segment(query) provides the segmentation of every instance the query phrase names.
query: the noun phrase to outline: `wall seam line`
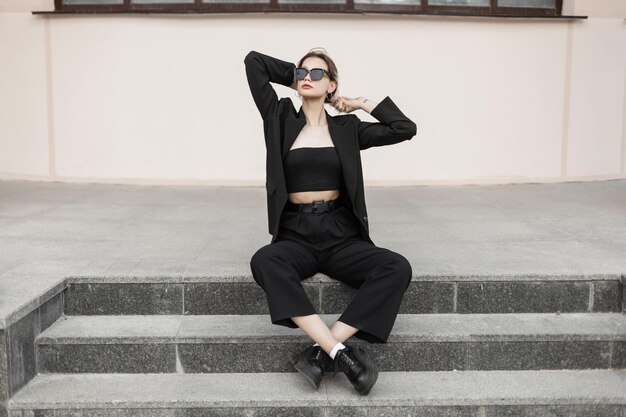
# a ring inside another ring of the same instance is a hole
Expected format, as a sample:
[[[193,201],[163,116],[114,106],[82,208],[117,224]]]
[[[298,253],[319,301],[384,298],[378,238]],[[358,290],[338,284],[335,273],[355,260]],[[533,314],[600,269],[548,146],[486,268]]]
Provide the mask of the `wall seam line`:
[[[561,177],[563,178],[567,177],[568,166],[569,136],[570,101],[571,87],[572,57],[572,45],[573,29],[572,22],[567,22],[566,50],[565,77],[563,104],[562,135],[561,158]]]
[[[622,152],[620,164],[622,174],[626,174],[626,71],[624,71],[624,104],[622,107]]]
[[[46,79],[47,123],[48,145],[48,160],[49,166],[48,173],[51,178],[56,178],[56,155],[54,129],[53,93],[52,86],[51,43],[51,36],[50,19],[45,19],[45,50],[46,72]]]

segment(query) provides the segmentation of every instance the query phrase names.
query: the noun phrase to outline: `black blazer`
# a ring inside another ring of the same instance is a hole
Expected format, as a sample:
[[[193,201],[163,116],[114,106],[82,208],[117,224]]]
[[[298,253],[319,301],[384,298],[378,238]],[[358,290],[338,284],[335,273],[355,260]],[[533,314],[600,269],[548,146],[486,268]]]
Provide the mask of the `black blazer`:
[[[281,60],[256,51],[249,51],[244,60],[248,83],[255,103],[263,119],[263,124],[266,149],[266,183],[269,232],[273,237],[270,243],[274,243],[277,237],[280,219],[288,197],[283,169],[283,160],[306,122],[302,107],[297,113],[290,97],[278,98],[270,82],[291,86],[294,79],[294,63]],[[416,124],[404,115],[387,95],[370,113],[381,123],[361,121],[355,114],[343,114],[332,116],[325,110],[330,135],[340,159],[345,184],[340,192],[349,198],[347,202],[350,209],[359,221],[362,237],[374,245],[369,235],[369,227],[365,200],[360,151],[372,147],[389,145],[413,138],[417,133]]]

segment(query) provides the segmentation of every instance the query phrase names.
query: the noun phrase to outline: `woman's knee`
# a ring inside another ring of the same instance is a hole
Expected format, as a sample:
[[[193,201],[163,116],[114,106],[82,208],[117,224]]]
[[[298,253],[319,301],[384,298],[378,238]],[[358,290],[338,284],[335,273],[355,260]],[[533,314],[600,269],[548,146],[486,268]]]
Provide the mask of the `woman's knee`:
[[[271,244],[267,244],[256,251],[253,255],[250,260],[250,266],[252,270],[262,267],[275,258],[277,253],[275,246]]]
[[[267,263],[269,254],[267,249],[268,249],[269,244],[257,250],[252,256],[249,263],[252,274],[255,281],[263,288],[264,286],[262,280],[262,274],[261,272],[263,268]]]
[[[394,274],[404,287],[408,288],[412,279],[412,268],[410,263],[403,255],[396,253],[394,262],[395,274]]]
[[[265,258],[264,250],[263,252],[264,247],[258,249],[252,256],[250,260],[250,267],[253,272],[259,265],[263,263],[263,262]]]
[[[265,276],[271,276],[273,282],[277,283],[295,279],[301,281],[300,274],[295,266],[295,262],[289,259],[297,257],[286,247],[275,244],[268,244],[256,251],[250,259],[250,266],[254,279],[263,287],[262,282]]]

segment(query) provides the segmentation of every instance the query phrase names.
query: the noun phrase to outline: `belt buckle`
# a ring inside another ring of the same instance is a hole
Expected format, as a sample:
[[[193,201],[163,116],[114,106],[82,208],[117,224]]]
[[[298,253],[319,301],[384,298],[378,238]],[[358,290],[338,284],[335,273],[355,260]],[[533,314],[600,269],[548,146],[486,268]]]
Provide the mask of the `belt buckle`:
[[[312,213],[317,213],[318,205],[319,202],[320,204],[324,202],[324,200],[314,200],[312,203]]]

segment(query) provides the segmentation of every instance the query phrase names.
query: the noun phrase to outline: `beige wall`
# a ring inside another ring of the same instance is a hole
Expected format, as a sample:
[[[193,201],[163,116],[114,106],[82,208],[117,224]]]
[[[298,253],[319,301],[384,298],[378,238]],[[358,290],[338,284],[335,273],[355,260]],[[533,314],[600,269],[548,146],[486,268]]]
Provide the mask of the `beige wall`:
[[[574,15],[586,15],[592,17],[601,17],[622,18],[626,17],[626,1],[622,0],[564,0],[563,4],[564,14],[567,12]]]
[[[564,14],[588,14],[587,20],[509,19],[374,15],[359,16],[290,14],[200,15],[127,15],[33,16],[31,10],[52,10],[52,1],[0,0],[0,178],[130,183],[263,185],[265,156],[261,121],[246,84],[243,57],[252,49],[294,62],[312,46],[325,46],[338,63],[341,79],[340,93],[350,96],[364,95],[378,102],[388,94],[418,125],[418,134],[410,142],[362,151],[365,185],[428,184],[471,184],[562,181],[626,178],[626,27],[626,1],[566,0]],[[274,84],[279,96],[289,96],[299,106],[294,90]],[[375,121],[367,112],[356,111],[361,120]]]

